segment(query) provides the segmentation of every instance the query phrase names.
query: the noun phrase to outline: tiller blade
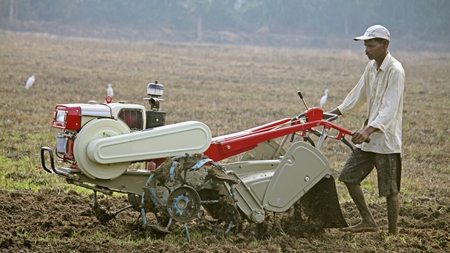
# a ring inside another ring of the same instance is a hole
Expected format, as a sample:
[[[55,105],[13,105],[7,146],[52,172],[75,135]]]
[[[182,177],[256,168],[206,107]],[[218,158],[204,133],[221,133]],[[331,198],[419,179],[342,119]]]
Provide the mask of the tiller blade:
[[[302,206],[309,219],[317,221],[321,224],[323,228],[338,228],[347,227],[348,225],[342,213],[338,198],[335,181],[333,177],[329,176],[323,178],[306,193],[300,200]]]

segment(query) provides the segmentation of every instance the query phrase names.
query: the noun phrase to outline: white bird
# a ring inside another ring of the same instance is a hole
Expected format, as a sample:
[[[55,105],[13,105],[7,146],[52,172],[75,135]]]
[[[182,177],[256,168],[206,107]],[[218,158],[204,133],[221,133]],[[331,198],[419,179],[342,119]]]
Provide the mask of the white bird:
[[[33,74],[32,76],[28,78],[26,84],[25,88],[28,89],[32,86],[35,81],[35,77]]]
[[[111,84],[108,84],[107,92],[107,96],[113,97],[113,90],[111,86]]]
[[[325,104],[328,97],[328,89],[325,89],[325,95],[323,96],[322,97],[320,101],[320,107],[323,108],[324,104]]]

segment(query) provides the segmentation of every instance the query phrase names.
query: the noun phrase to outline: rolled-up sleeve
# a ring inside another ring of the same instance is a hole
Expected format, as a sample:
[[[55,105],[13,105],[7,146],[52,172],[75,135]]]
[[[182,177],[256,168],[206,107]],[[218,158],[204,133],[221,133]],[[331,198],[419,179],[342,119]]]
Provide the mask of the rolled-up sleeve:
[[[342,104],[337,107],[340,112],[341,112],[342,116],[346,116],[346,114],[350,112],[359,108],[366,103],[367,99],[366,92],[366,87],[365,83],[366,77],[366,73],[364,73],[357,84],[350,92],[347,96],[342,103]]]

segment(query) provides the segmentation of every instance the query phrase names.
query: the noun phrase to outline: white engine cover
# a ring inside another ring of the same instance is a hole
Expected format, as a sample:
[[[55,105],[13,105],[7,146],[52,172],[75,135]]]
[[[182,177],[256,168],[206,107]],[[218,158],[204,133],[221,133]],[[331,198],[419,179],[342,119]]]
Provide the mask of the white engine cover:
[[[87,146],[87,154],[89,159],[95,163],[104,164],[121,163],[125,162],[140,161],[152,159],[170,157],[180,155],[187,153],[201,153],[207,150],[211,143],[212,135],[209,127],[203,123],[195,121],[184,122],[168,125],[146,130],[92,140]]]
[[[74,144],[74,156],[79,169],[86,175],[93,179],[99,178],[100,179],[115,179],[124,173],[132,162],[126,162],[110,164],[101,164],[91,161],[88,157],[87,147],[92,140],[99,139],[103,139],[108,136],[110,137],[131,133],[129,128],[123,121],[105,118],[101,119],[94,119],[85,124],[77,135]]]

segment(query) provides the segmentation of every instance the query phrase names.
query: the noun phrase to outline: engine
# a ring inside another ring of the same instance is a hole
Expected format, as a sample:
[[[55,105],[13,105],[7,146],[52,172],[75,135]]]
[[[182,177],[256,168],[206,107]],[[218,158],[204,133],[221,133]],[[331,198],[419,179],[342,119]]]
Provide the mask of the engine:
[[[102,104],[92,100],[85,104],[60,104],[55,107],[52,126],[62,130],[57,136],[56,152],[60,161],[67,164],[69,168],[78,169],[91,178],[108,179],[113,179],[121,175],[129,166],[133,162],[145,161],[149,170],[153,169],[163,162],[165,158],[190,152],[195,153],[204,151],[209,147],[211,140],[211,132],[204,123],[191,121],[169,125],[165,125],[165,112],[160,111],[160,103],[164,101],[161,97],[165,88],[156,81],[147,85],[147,97],[143,99],[149,101],[150,109],[146,110],[144,106],[137,104],[130,104],[123,102],[114,102],[112,96],[108,95]],[[112,94],[112,88],[109,86],[107,94]]]

